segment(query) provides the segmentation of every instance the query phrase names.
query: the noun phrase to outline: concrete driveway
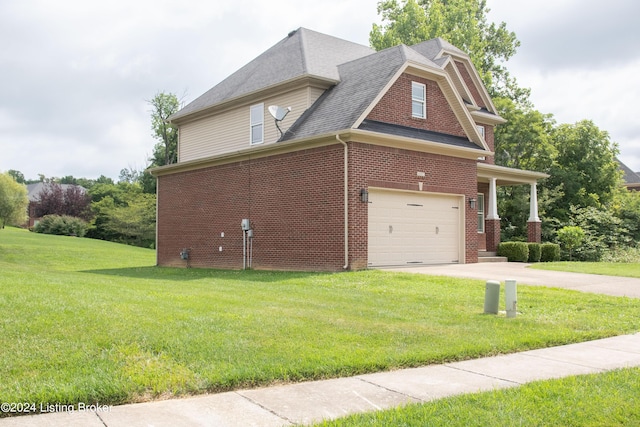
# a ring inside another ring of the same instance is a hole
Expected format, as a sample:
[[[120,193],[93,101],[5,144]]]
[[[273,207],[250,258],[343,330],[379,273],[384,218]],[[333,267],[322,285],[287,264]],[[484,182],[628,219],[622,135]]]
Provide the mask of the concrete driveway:
[[[476,279],[485,280],[496,280],[502,282],[508,279],[516,280],[518,284],[522,284],[555,287],[616,296],[624,296],[636,298],[640,298],[640,279],[600,275],[539,270],[528,268],[532,264],[519,263],[495,262],[497,263],[454,264],[399,268],[389,268],[384,270],[402,272]]]

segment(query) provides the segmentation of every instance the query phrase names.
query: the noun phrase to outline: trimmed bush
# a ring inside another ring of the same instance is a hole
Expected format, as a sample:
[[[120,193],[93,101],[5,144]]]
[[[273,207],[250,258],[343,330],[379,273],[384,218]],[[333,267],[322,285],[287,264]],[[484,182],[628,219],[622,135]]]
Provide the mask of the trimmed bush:
[[[507,257],[509,262],[527,262],[529,257],[529,249],[527,243],[523,242],[505,242],[499,244],[497,254],[501,256]]]
[[[34,231],[38,233],[71,236],[82,237],[85,235],[87,228],[87,223],[83,220],[79,218],[63,215],[46,215],[38,222],[34,228]]]
[[[540,262],[541,256],[541,244],[531,242],[527,244],[528,246],[529,254],[528,258],[528,262],[533,263],[535,263]]]
[[[541,255],[540,262],[552,262],[560,260],[560,247],[558,244],[550,243],[543,243],[541,246]]]

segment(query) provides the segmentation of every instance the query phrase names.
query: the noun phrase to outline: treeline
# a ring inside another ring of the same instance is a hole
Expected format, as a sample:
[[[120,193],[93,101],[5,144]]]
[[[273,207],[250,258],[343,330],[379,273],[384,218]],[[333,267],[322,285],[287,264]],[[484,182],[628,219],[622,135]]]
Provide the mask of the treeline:
[[[120,173],[117,183],[112,179],[103,175],[96,179],[78,178],[70,175],[59,178],[48,178],[40,173],[37,179],[26,179],[22,172],[10,169],[0,180],[0,202],[9,201],[15,199],[15,203],[0,203],[0,226],[9,223],[20,226],[26,219],[26,184],[46,183],[30,203],[28,215],[40,219],[33,230],[38,232],[58,234],[69,234],[151,248],[155,247],[156,200],[156,179],[146,170],[137,170],[133,168],[123,168]],[[181,107],[177,95],[158,92],[148,103],[151,108],[151,134],[157,140],[147,164],[149,168],[175,163],[177,159],[177,128],[167,119]]]
[[[110,178],[103,176],[96,179],[80,178],[66,176],[62,178],[47,178],[41,175],[38,180],[28,180],[18,171],[12,170],[8,172],[18,183],[25,184],[43,183],[44,185],[30,205],[30,215],[40,219],[33,231],[56,234],[69,234],[151,248],[155,247],[155,208],[156,204],[155,187],[155,179],[147,172],[141,172],[124,168],[117,183]]]

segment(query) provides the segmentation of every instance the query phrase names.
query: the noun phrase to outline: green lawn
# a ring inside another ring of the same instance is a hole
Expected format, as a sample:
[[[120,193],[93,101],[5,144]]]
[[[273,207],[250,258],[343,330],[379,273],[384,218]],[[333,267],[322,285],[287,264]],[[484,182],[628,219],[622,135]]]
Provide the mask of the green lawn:
[[[325,378],[492,355],[640,331],[640,299],[610,297],[548,288],[519,286],[519,318],[483,315],[484,281],[373,271],[330,274],[154,268],[154,251],[87,239],[41,235],[11,228],[0,231],[0,402],[87,403],[114,404],[287,381]]]
[[[630,368],[599,374],[572,377],[556,380],[535,382],[517,388],[452,397],[420,405],[416,404],[380,412],[357,415],[316,425],[326,427],[375,426],[455,427],[550,426],[564,427],[577,426],[640,426],[640,368]]]
[[[640,278],[640,263],[622,263],[600,262],[552,262],[550,263],[539,263],[533,264],[530,268],[545,270],[561,271],[605,275]]]

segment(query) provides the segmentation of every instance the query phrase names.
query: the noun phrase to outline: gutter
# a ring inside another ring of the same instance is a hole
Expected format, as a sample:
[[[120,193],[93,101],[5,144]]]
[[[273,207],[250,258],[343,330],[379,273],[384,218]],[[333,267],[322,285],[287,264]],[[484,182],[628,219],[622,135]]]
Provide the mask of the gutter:
[[[349,213],[348,206],[349,199],[348,198],[348,147],[347,143],[340,138],[339,134],[335,135],[336,140],[342,144],[344,148],[344,263],[343,270],[347,270],[349,266],[349,246],[348,213]]]

